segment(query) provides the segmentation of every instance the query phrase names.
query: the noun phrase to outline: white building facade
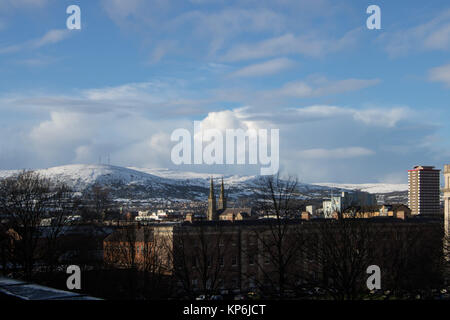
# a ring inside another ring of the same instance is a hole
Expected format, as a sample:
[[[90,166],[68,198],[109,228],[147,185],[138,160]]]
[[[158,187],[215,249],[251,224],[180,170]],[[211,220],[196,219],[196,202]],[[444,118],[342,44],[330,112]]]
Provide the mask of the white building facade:
[[[328,200],[323,201],[323,214],[325,218],[331,218],[334,212],[340,213],[344,210],[352,206],[372,206],[377,205],[376,195],[365,192],[359,191],[355,191],[353,192],[343,192],[338,196],[333,196]]]

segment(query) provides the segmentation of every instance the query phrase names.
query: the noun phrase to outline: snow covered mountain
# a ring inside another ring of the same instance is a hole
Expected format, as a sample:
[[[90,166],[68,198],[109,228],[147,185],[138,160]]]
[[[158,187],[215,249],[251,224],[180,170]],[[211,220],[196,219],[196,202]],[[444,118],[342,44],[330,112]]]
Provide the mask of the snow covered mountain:
[[[149,169],[129,167],[131,168],[107,165],[81,165],[75,164],[35,170],[39,174],[52,180],[64,182],[73,188],[77,191],[82,191],[95,184],[99,184],[107,186],[112,190],[115,197],[132,199],[157,198],[200,199],[204,200],[208,193],[209,187],[209,180],[211,176],[218,179],[223,175],[199,174],[201,173],[171,171],[167,169]],[[257,184],[258,176],[241,176],[231,175],[229,176],[224,176],[224,183],[230,196],[237,197],[252,193]],[[4,170],[0,172],[0,179],[17,174],[21,170]]]
[[[217,179],[216,185],[222,175],[178,171],[166,169],[153,169],[130,167],[123,167],[108,165],[88,165],[74,164],[44,169],[34,170],[43,176],[59,181],[63,181],[78,191],[83,191],[96,183],[108,186],[113,192],[115,197],[133,199],[158,198],[174,198],[190,200],[196,199],[205,200],[208,194],[210,176]],[[318,183],[312,184],[298,183],[299,196],[306,199],[329,197],[330,192],[335,192],[341,190],[360,190],[380,194],[388,194],[392,192],[400,192],[403,196],[407,189],[407,185],[384,184],[348,184]],[[229,198],[252,197],[257,191],[259,176],[251,176],[225,175],[224,182]],[[0,178],[8,177],[19,172],[19,170],[5,170],[0,172]]]
[[[64,182],[77,190],[82,190],[95,183],[104,184],[108,185],[117,183],[132,184],[143,184],[151,182],[162,182],[162,178],[130,169],[115,166],[103,165],[66,165],[51,168],[35,170],[36,172],[45,177]],[[0,171],[0,177],[7,177],[20,171],[18,170],[11,170],[7,171]]]
[[[408,184],[391,184],[379,183],[357,184],[348,184],[326,183],[314,183],[313,185],[325,186],[331,188],[343,189],[352,190],[358,190],[362,191],[376,194],[380,194],[396,192],[406,192],[408,189]]]

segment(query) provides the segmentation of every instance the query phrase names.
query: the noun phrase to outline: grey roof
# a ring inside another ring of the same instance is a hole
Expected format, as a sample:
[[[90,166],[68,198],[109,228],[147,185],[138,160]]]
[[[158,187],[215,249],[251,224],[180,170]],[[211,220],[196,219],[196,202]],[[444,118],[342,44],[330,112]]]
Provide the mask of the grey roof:
[[[103,300],[98,298],[88,296],[74,292],[61,290],[48,287],[40,285],[29,283],[23,281],[2,277],[0,277],[0,293],[11,297],[23,300]]]

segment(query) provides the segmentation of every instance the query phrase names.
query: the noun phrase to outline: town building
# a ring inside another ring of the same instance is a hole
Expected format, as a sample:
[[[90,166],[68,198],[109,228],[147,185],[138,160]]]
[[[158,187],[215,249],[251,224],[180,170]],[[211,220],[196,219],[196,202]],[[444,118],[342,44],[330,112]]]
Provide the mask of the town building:
[[[409,217],[411,217],[411,210],[406,205],[400,204],[396,204],[390,205],[384,204],[386,205],[379,205],[375,206],[363,207],[356,212],[347,211],[342,214],[342,218],[368,218],[383,217],[387,217],[396,218],[404,220]]]
[[[447,235],[450,236],[450,164],[448,164],[444,166],[444,175],[445,183],[443,192],[444,204],[444,220],[445,230]]]
[[[308,205],[307,204],[306,209],[305,211],[309,213],[311,216],[315,215],[317,210],[317,206],[315,205]]]
[[[213,180],[211,177],[210,184],[210,190],[208,200],[207,219],[208,221],[229,220],[227,221],[243,220],[251,218],[252,214],[252,208],[248,207],[241,208],[237,207],[229,208],[227,206],[228,203],[225,194],[224,184],[222,179],[218,206],[216,203],[216,197],[215,197]]]
[[[445,232],[444,243],[444,256],[447,262],[446,269],[446,277],[448,282],[450,282],[450,164],[446,164],[448,165],[444,165],[444,180],[445,180],[443,192],[444,206],[444,228]]]
[[[333,196],[328,200],[323,201],[323,214],[325,218],[332,218],[334,213],[334,215],[339,214],[350,207],[361,206],[372,206],[377,204],[376,196],[367,192],[357,191],[351,192],[342,192],[341,195]]]
[[[155,272],[155,265],[165,276],[172,276],[180,289],[195,292],[235,293],[252,291],[267,286],[274,286],[275,290],[279,279],[279,258],[276,248],[281,246],[283,259],[292,255],[288,263],[283,264],[284,281],[288,287],[311,283],[326,285],[330,281],[328,271],[325,247],[344,236],[355,237],[364,236],[362,243],[370,247],[364,249],[374,254],[374,259],[381,264],[392,258],[385,252],[395,251],[405,247],[406,242],[421,236],[421,245],[425,244],[428,251],[431,244],[438,244],[441,237],[439,220],[429,218],[394,219],[387,217],[377,217],[370,219],[350,219],[352,233],[344,235],[337,222],[329,219],[310,219],[305,215],[304,219],[289,219],[283,221],[283,237],[281,241],[275,231],[278,225],[274,219],[261,219],[234,221],[209,221],[170,223],[156,223],[150,226],[118,230],[104,240],[104,257],[107,264],[125,268],[134,267]],[[354,231],[360,227],[363,231]],[[339,240],[335,245],[339,246]]]
[[[440,169],[434,169],[434,166],[415,166],[413,170],[408,170],[408,182],[409,186],[408,191],[408,206],[410,207],[412,215],[435,215],[440,213]]]

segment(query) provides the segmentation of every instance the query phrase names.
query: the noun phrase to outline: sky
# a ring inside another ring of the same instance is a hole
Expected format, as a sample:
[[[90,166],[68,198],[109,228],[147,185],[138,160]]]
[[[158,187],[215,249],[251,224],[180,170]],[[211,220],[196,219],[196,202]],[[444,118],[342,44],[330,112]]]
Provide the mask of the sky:
[[[439,168],[450,161],[450,5],[449,1],[382,1],[230,0],[125,0],[71,1],[59,0],[0,0],[0,169],[31,169],[70,164],[107,162],[108,157],[113,165],[231,174],[258,174],[260,165],[175,165],[170,156],[175,143],[170,138],[175,129],[184,128],[193,132],[193,121],[201,121],[203,128],[225,129],[279,129],[280,174],[296,176],[302,182],[370,183],[407,183],[407,170],[416,165],[433,165]],[[381,30],[371,30],[366,27],[368,5],[378,5],[381,10]],[[77,4],[81,11],[81,30],[68,30],[66,8]]]

